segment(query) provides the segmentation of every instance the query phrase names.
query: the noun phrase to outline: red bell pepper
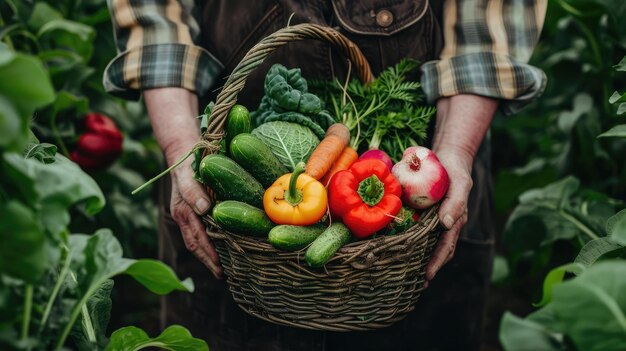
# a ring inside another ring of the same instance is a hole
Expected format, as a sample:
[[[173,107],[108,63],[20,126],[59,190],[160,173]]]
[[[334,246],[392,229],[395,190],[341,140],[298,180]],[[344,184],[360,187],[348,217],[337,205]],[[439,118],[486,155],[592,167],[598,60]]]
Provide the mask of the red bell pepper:
[[[328,187],[330,212],[334,219],[340,219],[350,230],[353,235],[358,238],[366,238],[387,226],[402,209],[401,195],[402,193],[401,186],[384,162],[377,159],[365,159],[355,162],[349,169],[336,173],[332,178]]]
[[[85,131],[79,138],[76,149],[70,153],[70,158],[85,170],[90,171],[100,170],[107,167],[111,164],[120,156],[122,149],[123,138],[121,133],[113,121],[108,117],[98,113],[91,113],[86,115],[84,121]]]

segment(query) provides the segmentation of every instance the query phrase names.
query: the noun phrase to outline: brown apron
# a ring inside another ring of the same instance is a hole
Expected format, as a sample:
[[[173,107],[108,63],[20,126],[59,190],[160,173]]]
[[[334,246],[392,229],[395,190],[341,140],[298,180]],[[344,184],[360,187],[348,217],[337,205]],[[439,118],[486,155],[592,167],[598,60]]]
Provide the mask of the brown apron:
[[[415,309],[406,319],[389,328],[374,331],[342,333],[312,331],[280,326],[249,316],[236,306],[224,280],[216,281],[209,271],[186,250],[177,226],[169,213],[169,180],[163,182],[160,211],[160,257],[182,277],[192,277],[196,285],[194,294],[173,293],[163,299],[162,325],[180,324],[188,328],[194,336],[206,339],[212,351],[237,350],[478,350],[480,340],[485,302],[493,255],[493,237],[489,143],[484,142],[476,158],[473,174],[474,185],[469,202],[469,221],[464,228],[454,259],[443,268],[422,296]],[[225,75],[232,70],[251,46],[267,35],[287,25],[308,22],[335,27],[358,45],[369,61],[375,74],[405,57],[412,57],[423,62],[437,58],[442,46],[440,19],[441,2],[389,0],[385,1],[230,1],[207,1],[202,15],[203,45],[225,65]],[[270,55],[264,64],[249,77],[245,89],[239,96],[239,102],[250,107],[256,106],[262,95],[263,77],[271,65],[278,62],[288,67],[301,67],[304,78],[313,77],[327,79],[345,76],[346,68],[345,60],[326,44],[314,40],[287,44]]]

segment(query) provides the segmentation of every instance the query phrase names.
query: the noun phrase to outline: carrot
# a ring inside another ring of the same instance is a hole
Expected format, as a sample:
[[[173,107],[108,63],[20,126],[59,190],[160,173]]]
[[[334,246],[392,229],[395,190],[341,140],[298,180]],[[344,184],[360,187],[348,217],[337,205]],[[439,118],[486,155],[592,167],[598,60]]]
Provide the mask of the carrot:
[[[348,144],[350,140],[350,134],[348,128],[339,122],[330,126],[326,132],[325,137],[315,149],[309,159],[306,165],[306,173],[310,176],[318,180],[322,178],[326,174]]]
[[[331,168],[322,179],[322,184],[327,187],[331,179],[337,172],[348,169],[352,164],[358,160],[358,155],[355,149],[349,146],[347,146]]]

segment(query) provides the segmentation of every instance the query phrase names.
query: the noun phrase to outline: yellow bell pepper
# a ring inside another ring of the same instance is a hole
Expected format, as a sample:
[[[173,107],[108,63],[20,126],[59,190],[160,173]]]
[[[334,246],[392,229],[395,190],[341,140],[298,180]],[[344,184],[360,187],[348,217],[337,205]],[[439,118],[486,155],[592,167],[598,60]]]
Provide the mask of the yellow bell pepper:
[[[326,189],[321,182],[304,173],[305,169],[305,164],[301,161],[295,168],[293,173],[286,174],[282,176],[271,186],[265,191],[263,200],[265,212],[274,223],[296,225],[304,226],[313,224],[317,222],[326,214],[328,201]]]

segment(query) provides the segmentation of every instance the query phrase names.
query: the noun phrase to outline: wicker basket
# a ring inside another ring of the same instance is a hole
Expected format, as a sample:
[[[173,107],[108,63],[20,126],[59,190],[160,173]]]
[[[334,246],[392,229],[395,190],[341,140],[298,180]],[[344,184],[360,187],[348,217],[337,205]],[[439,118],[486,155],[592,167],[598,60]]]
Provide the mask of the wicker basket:
[[[233,298],[242,309],[252,315],[268,321],[284,325],[316,330],[339,331],[351,331],[384,328],[402,319],[412,310],[423,288],[425,268],[439,234],[439,223],[435,207],[423,214],[418,224],[400,234],[351,243],[342,247],[322,269],[314,269],[306,266],[303,261],[304,252],[287,252],[275,249],[265,239],[243,236],[222,231],[210,216],[206,216],[207,233],[216,246]],[[360,79],[364,82],[371,81],[372,75],[369,65],[356,45],[331,28],[310,24],[301,24],[282,29],[263,39],[248,52],[230,76],[218,97],[210,119],[210,123],[203,139],[206,144],[215,145],[221,137],[228,112],[235,103],[248,75],[276,48],[292,41],[307,39],[316,39],[328,42],[341,51],[353,64]],[[215,152],[215,147],[208,147],[204,153]]]

